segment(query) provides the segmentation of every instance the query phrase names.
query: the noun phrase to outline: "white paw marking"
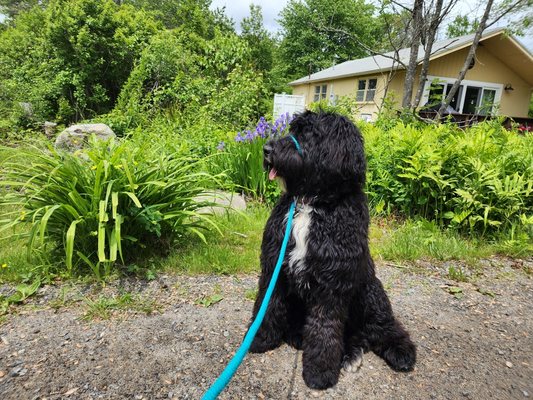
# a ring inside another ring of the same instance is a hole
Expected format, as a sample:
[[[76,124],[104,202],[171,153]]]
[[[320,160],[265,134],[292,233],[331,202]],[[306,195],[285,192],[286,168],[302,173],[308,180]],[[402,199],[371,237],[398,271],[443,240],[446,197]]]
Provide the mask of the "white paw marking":
[[[344,370],[349,373],[354,373],[358,371],[361,367],[363,362],[363,352],[359,349],[357,356],[354,358],[348,361],[344,361],[343,366]]]

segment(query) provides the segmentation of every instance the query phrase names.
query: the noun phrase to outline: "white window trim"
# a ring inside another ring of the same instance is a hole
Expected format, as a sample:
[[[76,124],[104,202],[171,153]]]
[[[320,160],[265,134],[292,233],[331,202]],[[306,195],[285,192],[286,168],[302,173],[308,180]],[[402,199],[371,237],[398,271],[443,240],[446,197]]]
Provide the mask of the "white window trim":
[[[331,86],[327,83],[322,83],[316,84],[313,87],[314,92],[313,93],[313,102],[315,102],[325,100],[329,99],[328,98],[328,94],[329,86]],[[326,86],[326,90],[323,94],[322,90],[323,86]],[[320,87],[320,89],[318,93],[316,91],[316,87]],[[315,100],[315,98],[318,94],[318,100]]]
[[[375,103],[376,95],[378,93],[378,89],[379,77],[377,76],[370,76],[372,77],[362,78],[358,78],[356,82],[355,97],[356,103],[363,104],[363,103],[370,104]],[[357,92],[359,92],[358,86],[360,80],[364,80],[366,81],[363,96],[363,100],[359,101],[357,99]],[[366,100],[367,96],[367,94],[369,90],[373,90],[374,92],[374,96],[372,100]],[[373,89],[369,89],[369,81],[373,79],[377,80],[376,81],[376,87]]]
[[[462,80],[460,85],[464,87],[463,88],[459,102],[458,112],[462,112],[466,93],[466,87],[469,86],[480,87],[483,89],[480,98],[482,98],[484,88],[485,89],[490,89],[496,91],[492,109],[491,112],[494,112],[494,107],[498,105],[500,102],[503,89],[503,84],[500,84],[491,82],[487,82],[468,80]],[[432,76],[428,75],[425,84],[424,89],[423,96],[421,100],[421,104],[427,104],[429,95],[429,90],[431,85],[434,80],[438,80],[438,83],[446,84],[453,84],[456,80],[456,78],[449,78],[436,76]]]

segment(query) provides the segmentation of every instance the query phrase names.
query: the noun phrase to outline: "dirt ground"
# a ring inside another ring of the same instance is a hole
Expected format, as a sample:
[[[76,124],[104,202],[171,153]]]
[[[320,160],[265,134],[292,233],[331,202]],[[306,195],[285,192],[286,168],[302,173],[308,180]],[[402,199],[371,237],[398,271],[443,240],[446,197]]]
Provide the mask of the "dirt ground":
[[[150,282],[128,280],[111,284],[95,295],[95,286],[45,286],[24,306],[18,307],[0,326],[0,399],[15,399],[198,399],[222,370],[243,336],[252,308],[249,292],[255,288],[256,276],[235,277],[166,275]],[[409,330],[418,347],[418,363],[413,373],[395,373],[372,353],[365,354],[362,368],[357,373],[343,373],[336,387],[323,392],[311,391],[305,385],[301,376],[301,353],[285,345],[266,354],[248,355],[221,399],[485,399],[521,399],[533,397],[533,260],[492,259],[482,262],[466,284],[448,280],[445,272],[450,264],[436,265],[420,262],[417,267],[378,264],[378,273],[390,296],[396,314]],[[156,311],[147,316],[143,311],[119,310],[108,320],[83,319],[88,307],[86,299],[118,294],[122,289],[154,302]],[[207,307],[213,294],[219,294],[224,299]],[[5,285],[0,290],[5,293],[10,289]]]

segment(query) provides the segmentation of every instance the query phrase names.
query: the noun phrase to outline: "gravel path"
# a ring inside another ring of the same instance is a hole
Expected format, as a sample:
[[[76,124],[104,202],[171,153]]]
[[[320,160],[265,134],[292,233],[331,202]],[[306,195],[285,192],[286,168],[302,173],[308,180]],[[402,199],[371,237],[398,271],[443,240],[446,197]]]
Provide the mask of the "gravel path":
[[[95,294],[96,287],[86,286],[46,286],[25,305],[16,309],[0,326],[0,399],[198,399],[219,374],[242,339],[253,304],[247,298],[256,285],[256,276],[223,277],[217,276],[167,276],[151,282],[128,281],[116,282]],[[378,264],[378,273],[388,291],[396,313],[411,333],[418,346],[418,363],[414,372],[406,374],[394,372],[372,353],[365,354],[363,365],[357,373],[344,373],[335,388],[322,392],[310,391],[301,378],[301,353],[285,345],[269,353],[247,357],[221,399],[496,399],[523,399],[533,397],[533,280],[531,276],[533,260],[492,260],[483,262],[468,283],[457,283],[444,278],[447,265],[436,266],[421,262],[416,268]],[[87,300],[125,292],[132,293],[145,306],[154,310],[149,316],[138,310],[116,310],[108,320],[83,319],[89,308]],[[206,307],[218,297],[224,299]]]

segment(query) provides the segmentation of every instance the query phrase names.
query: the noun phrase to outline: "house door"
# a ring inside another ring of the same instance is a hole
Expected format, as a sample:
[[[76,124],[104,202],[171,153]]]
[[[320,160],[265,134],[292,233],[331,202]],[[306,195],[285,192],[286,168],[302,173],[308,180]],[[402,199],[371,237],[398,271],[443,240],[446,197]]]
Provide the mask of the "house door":
[[[482,90],[482,88],[478,87],[471,86],[467,86],[464,101],[463,109],[462,113],[467,114],[475,114],[478,106]]]

